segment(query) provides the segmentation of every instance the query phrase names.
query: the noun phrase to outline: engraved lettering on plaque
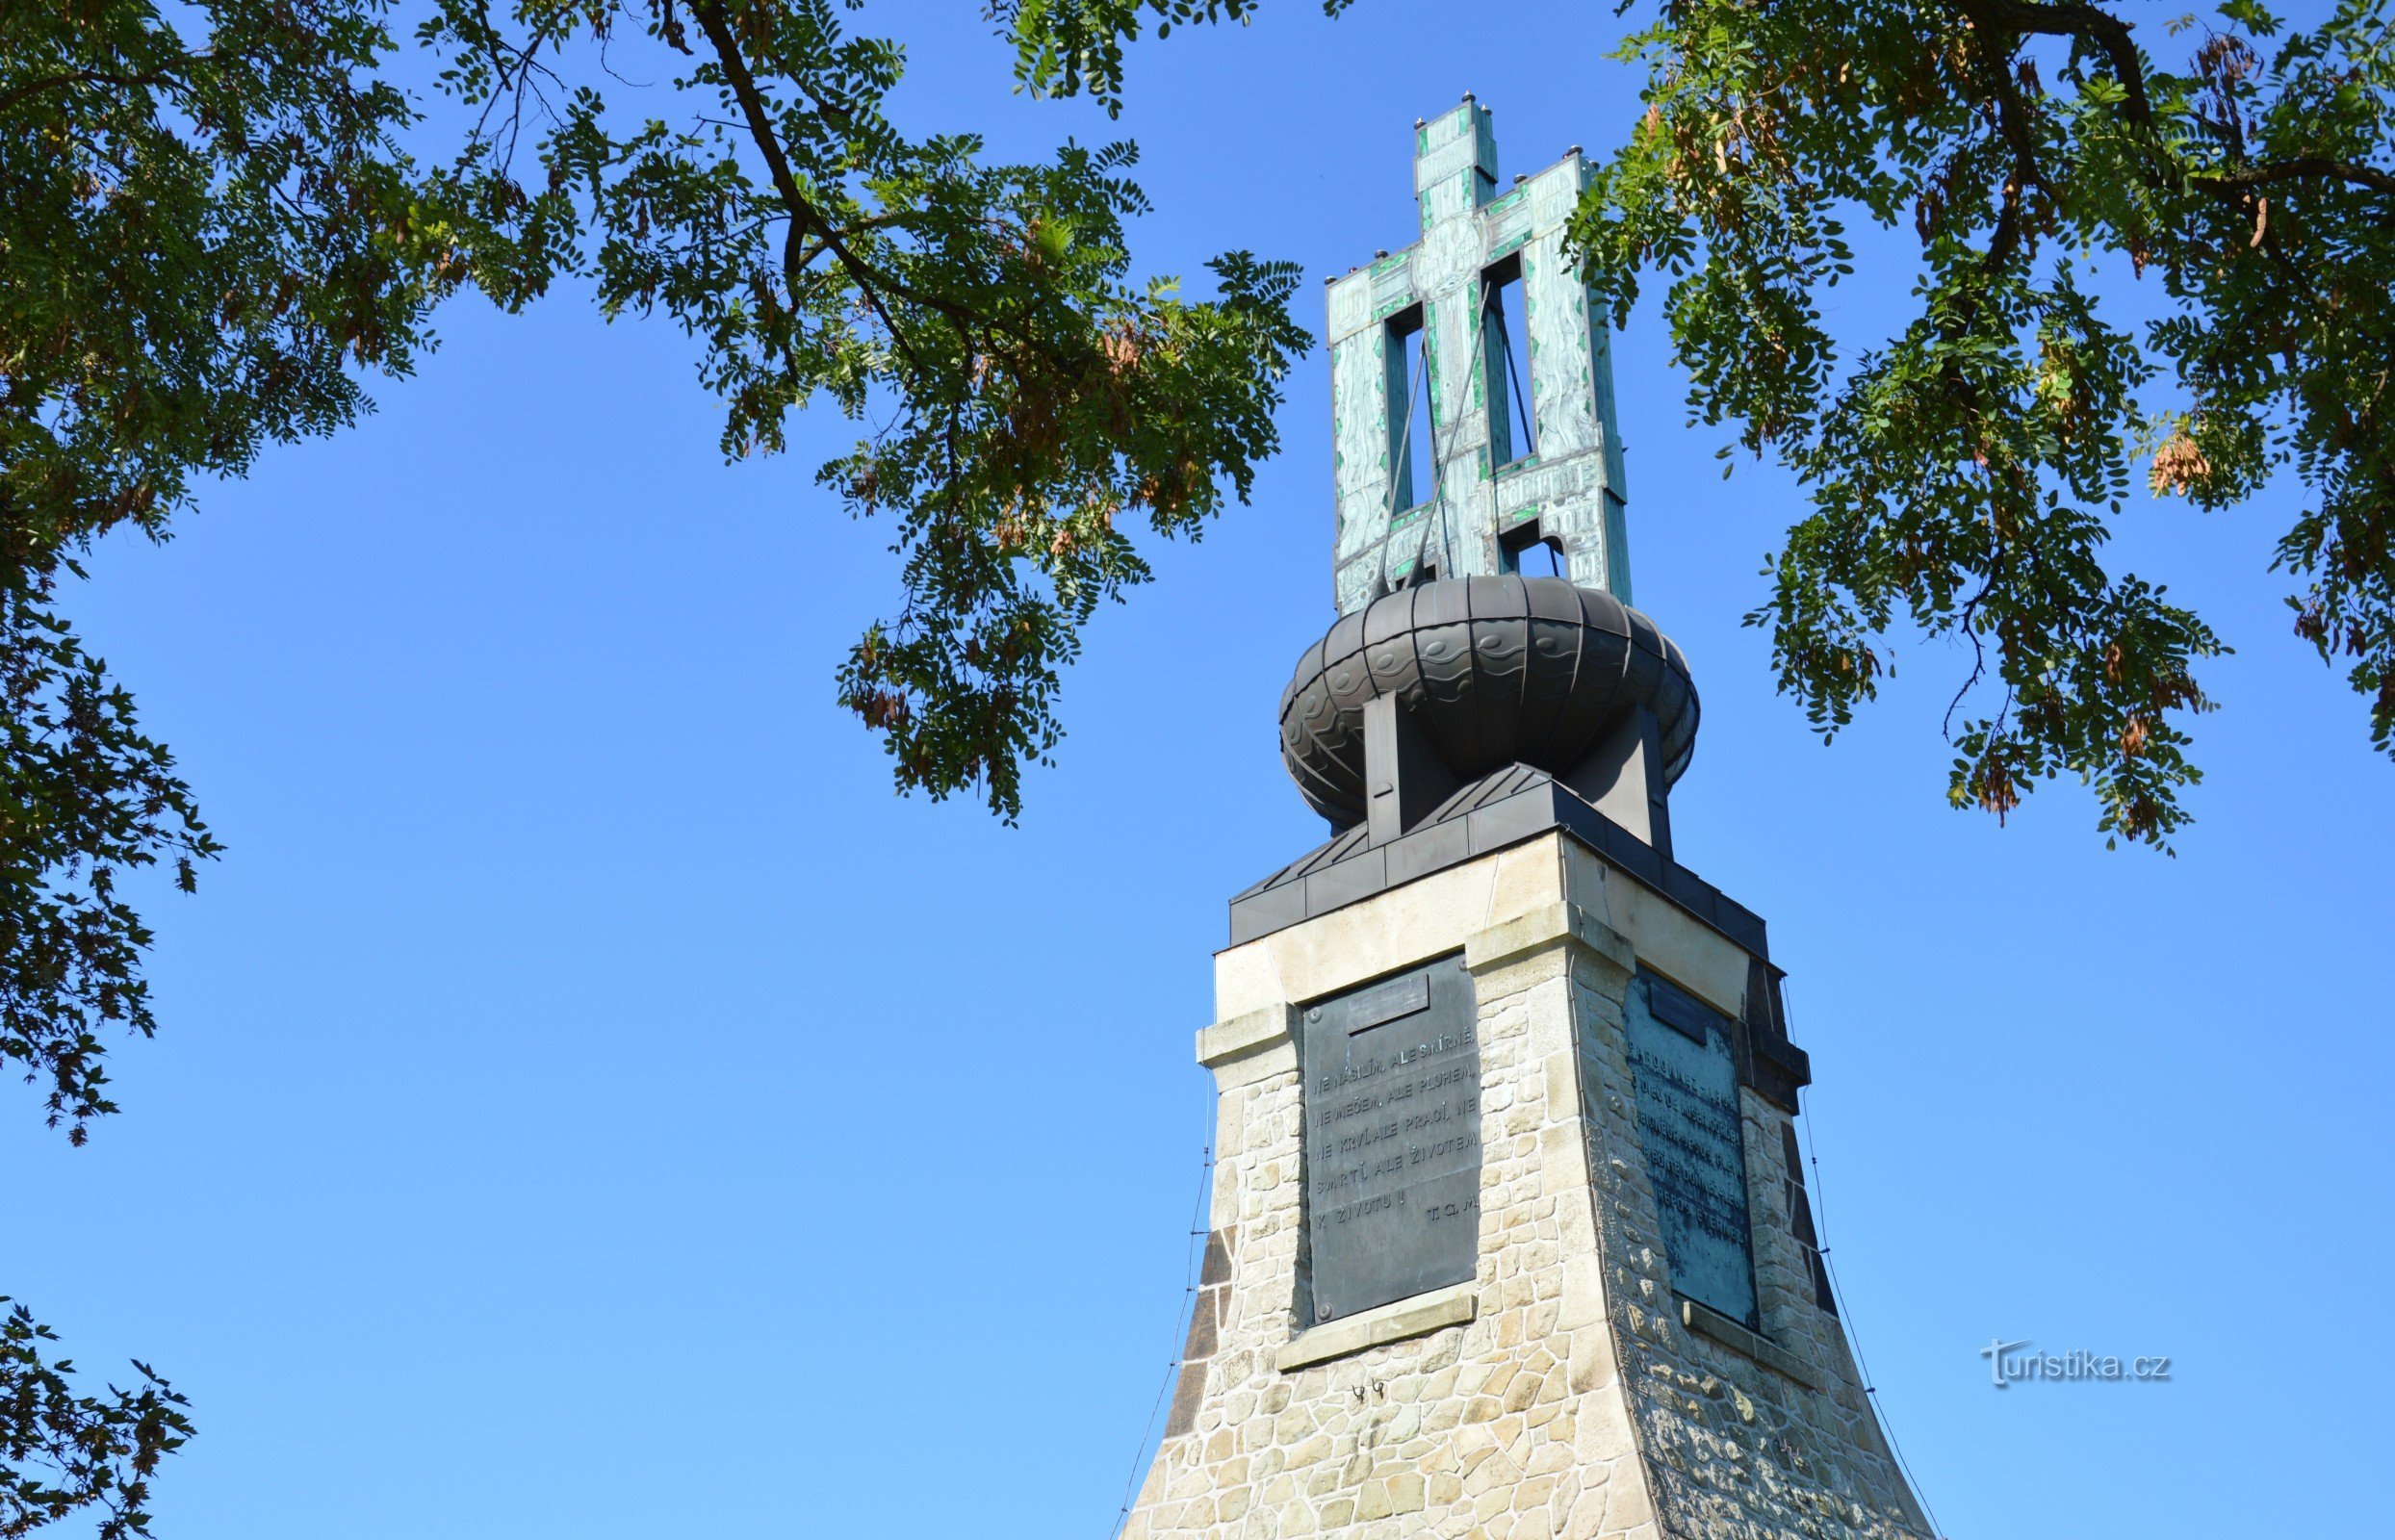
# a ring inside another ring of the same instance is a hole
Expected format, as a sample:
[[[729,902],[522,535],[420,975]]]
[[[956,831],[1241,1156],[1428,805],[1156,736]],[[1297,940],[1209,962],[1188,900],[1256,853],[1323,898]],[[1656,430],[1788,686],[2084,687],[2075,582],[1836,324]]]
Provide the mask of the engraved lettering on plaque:
[[[1742,1118],[1728,1019],[1667,981],[1641,972],[1629,993],[1628,1035],[1641,1141],[1675,1291],[1750,1326],[1758,1324],[1741,1130]]]
[[[1313,1321],[1327,1321],[1473,1277],[1477,1263],[1480,1172],[1480,1072],[1472,980],[1457,957],[1312,1005],[1304,1014],[1301,1036],[1305,1119],[1302,1144]]]

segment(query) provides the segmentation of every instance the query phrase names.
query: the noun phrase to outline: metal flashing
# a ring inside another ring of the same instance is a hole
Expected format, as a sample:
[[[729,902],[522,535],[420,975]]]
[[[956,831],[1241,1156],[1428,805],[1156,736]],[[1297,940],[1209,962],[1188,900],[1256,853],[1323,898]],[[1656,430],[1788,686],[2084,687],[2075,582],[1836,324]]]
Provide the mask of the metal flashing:
[[[1237,946],[1357,903],[1421,877],[1561,829],[1616,867],[1767,965],[1767,941],[1764,921],[1685,867],[1663,861],[1656,852],[1544,771],[1515,763],[1464,784],[1404,836],[1384,846],[1370,846],[1364,825],[1348,830],[1230,900],[1229,945]],[[1809,1066],[1783,1036],[1762,1035],[1777,1068],[1800,1084]]]

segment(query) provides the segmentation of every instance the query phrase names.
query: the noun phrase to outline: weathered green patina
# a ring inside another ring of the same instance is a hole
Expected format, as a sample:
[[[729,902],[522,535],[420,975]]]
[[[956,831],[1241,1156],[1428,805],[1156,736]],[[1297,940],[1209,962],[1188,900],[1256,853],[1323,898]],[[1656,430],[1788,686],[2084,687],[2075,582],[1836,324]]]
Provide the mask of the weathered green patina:
[[[1608,324],[1562,248],[1565,226],[1587,181],[1579,148],[1500,195],[1492,115],[1468,95],[1456,109],[1416,128],[1415,175],[1422,232],[1417,243],[1333,281],[1327,288],[1336,471],[1335,603],[1350,614],[1382,594],[1429,576],[1462,577],[1512,571],[1522,549],[1547,542],[1573,582],[1631,601],[1621,449],[1615,420]],[[1413,488],[1406,439],[1411,392],[1426,397],[1431,486]],[[1528,338],[1510,338],[1493,302],[1498,286],[1519,275]],[[1520,444],[1509,392],[1526,389],[1532,444]],[[1404,339],[1421,330],[1421,381],[1408,379]]]

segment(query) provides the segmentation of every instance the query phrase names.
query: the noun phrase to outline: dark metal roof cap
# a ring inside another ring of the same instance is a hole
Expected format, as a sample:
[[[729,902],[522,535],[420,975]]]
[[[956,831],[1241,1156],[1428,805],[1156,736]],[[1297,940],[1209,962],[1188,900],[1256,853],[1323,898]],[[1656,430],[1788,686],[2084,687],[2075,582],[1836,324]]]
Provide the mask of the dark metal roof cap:
[[[1512,762],[1566,774],[1617,721],[1641,706],[1658,717],[1667,781],[1676,781],[1691,759],[1700,706],[1686,658],[1647,617],[1601,591],[1577,588],[1563,579],[1508,575],[1431,581],[1393,592],[1339,621],[1302,654],[1279,710],[1284,762],[1311,807],[1343,827],[1364,817],[1364,708],[1372,699],[1393,695],[1420,718],[1452,772],[1474,780]]]

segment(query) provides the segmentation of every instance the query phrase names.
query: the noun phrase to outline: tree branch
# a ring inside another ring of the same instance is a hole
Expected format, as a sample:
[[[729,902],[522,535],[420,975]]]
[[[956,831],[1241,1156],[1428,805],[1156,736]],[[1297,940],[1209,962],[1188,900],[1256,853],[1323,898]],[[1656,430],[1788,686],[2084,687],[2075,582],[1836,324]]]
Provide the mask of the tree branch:
[[[122,89],[150,88],[171,83],[189,86],[181,68],[162,66],[140,74],[125,75],[100,70],[79,70],[34,80],[0,95],[0,114],[6,114],[23,101],[43,91],[82,84],[109,85]],[[206,62],[211,56],[204,53],[184,56],[183,63]]]
[[[902,223],[909,216],[903,211],[893,210],[857,221],[850,226],[847,233],[875,230]],[[803,252],[798,260],[800,270],[811,267],[814,261],[830,249],[829,243],[819,240],[816,244]]]
[[[2316,156],[2301,156],[2285,160],[2246,166],[2230,171],[2194,175],[2189,180],[2199,189],[2224,194],[2237,194],[2251,189],[2294,181],[2322,179],[2339,181],[2395,197],[2395,174],[2370,166]]]
[[[2104,53],[2126,95],[2125,112],[2130,121],[2141,126],[2150,125],[2151,110],[2143,76],[2143,64],[2129,35],[2134,25],[2080,0],[2041,3],[2036,0],[1948,0],[1951,5],[1976,25],[2013,34],[2077,38],[2092,41]]]
[[[876,286],[884,276],[850,250],[839,233],[799,187],[760,90],[715,0],[694,5],[691,12],[715,51],[727,83],[740,107],[778,192],[792,216],[785,245],[785,277],[795,286],[803,274],[806,261],[801,244],[810,228],[817,233],[823,248],[832,252],[889,332],[894,346],[917,369],[921,365]],[[925,296],[912,296],[964,322],[958,307]]]

